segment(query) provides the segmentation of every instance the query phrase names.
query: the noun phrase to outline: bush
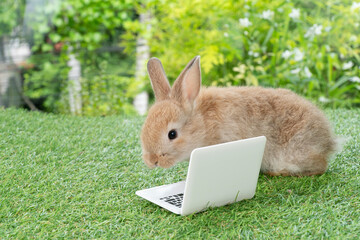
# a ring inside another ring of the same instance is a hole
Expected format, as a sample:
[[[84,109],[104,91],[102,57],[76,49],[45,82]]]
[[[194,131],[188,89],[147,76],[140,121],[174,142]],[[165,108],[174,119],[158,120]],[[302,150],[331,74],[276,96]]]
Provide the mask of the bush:
[[[82,115],[130,114],[135,113],[131,105],[133,97],[137,94],[141,85],[133,80],[134,70],[132,56],[124,54],[119,46],[123,32],[123,21],[134,18],[134,6],[128,1],[74,0],[67,0],[62,2],[57,6],[48,4],[43,8],[38,8],[29,18],[33,20],[31,40],[33,44],[31,62],[36,66],[25,74],[25,94],[31,98],[43,100],[43,110],[62,113],[69,113],[68,92],[69,83],[67,75],[69,71],[68,61],[70,55],[74,55],[81,64],[82,102]]]
[[[174,80],[181,70],[190,59],[196,55],[202,55],[203,85],[258,85],[289,88],[309,98],[315,99],[328,106],[340,107],[360,106],[360,77],[359,69],[360,63],[359,48],[360,40],[359,36],[360,4],[355,2],[334,0],[322,1],[312,1],[294,0],[290,1],[276,0],[250,1],[200,0],[195,3],[191,1],[177,1],[164,0],[148,2],[140,11],[151,11],[154,17],[152,23],[152,35],[149,39],[152,54],[162,59],[170,79]],[[136,24],[125,24],[128,28],[127,38],[141,30]]]
[[[82,88],[83,114],[95,116],[98,115],[106,115],[119,114],[132,115],[136,113],[132,105],[133,97],[138,93],[143,83],[137,81],[132,77],[124,76],[120,76],[113,74],[108,74],[106,70],[108,62],[104,60],[100,66],[100,74],[94,75],[91,74],[92,68],[85,69],[85,78],[82,79]]]
[[[63,89],[66,89],[67,77],[69,69],[66,64],[66,60],[60,60],[59,57],[55,56],[51,54],[39,54],[35,55],[32,55],[28,62],[35,66],[34,68],[27,71],[24,75],[24,84],[23,88],[25,94],[35,102],[41,110],[55,112],[60,112],[59,107],[61,105],[60,101],[62,94]]]
[[[133,99],[142,87],[142,82],[136,81],[132,75],[132,61],[124,60],[124,56],[116,56],[106,53],[99,53],[95,56],[91,51],[87,56],[86,60],[83,59],[81,83],[82,115],[101,116],[105,115],[120,114],[132,115],[136,113],[132,105]],[[32,99],[45,111],[69,114],[70,110],[68,99],[68,93],[69,82],[68,78],[69,68],[66,64],[67,58],[63,59],[51,54],[40,54],[31,56],[31,62],[35,64],[35,67],[24,75],[25,79],[24,92]]]

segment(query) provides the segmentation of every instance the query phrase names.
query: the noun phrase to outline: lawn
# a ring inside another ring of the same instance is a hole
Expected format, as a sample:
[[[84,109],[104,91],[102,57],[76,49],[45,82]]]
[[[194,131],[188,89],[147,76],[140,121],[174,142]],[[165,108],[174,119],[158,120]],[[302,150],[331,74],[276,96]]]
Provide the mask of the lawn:
[[[139,134],[143,118],[137,117],[126,118],[117,116],[105,117],[74,117],[23,111],[14,109],[0,110],[0,238],[111,238],[161,239],[166,238],[223,238],[258,238],[262,239],[297,238],[317,239],[321,238],[356,239],[360,230],[360,109],[350,110],[326,110],[326,113],[333,123],[337,134],[349,137],[343,151],[335,156],[330,163],[329,169],[323,176],[296,178],[298,177],[268,177],[260,174],[257,192],[253,199],[189,216],[183,217],[175,215],[136,196],[134,191],[144,188],[184,180],[187,170],[187,162],[168,170],[161,169],[149,170],[142,162]]]

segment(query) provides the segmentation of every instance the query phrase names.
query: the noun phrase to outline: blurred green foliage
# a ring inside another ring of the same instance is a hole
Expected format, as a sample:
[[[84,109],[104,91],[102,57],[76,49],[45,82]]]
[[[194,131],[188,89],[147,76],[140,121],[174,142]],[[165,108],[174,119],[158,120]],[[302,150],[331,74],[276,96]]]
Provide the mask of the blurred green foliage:
[[[33,21],[31,26],[33,43],[32,50],[33,54],[30,60],[35,67],[25,75],[25,93],[33,99],[45,97],[44,106],[46,110],[64,113],[69,113],[68,92],[68,75],[69,69],[68,62],[70,55],[74,55],[81,63],[82,75],[81,81],[82,87],[81,91],[83,110],[82,115],[105,115],[117,113],[131,114],[135,112],[132,108],[132,99],[142,86],[133,79],[134,71],[133,63],[134,58],[123,53],[119,45],[124,30],[123,25],[124,21],[135,19],[135,9],[129,0],[116,1],[86,0],[65,0],[56,5],[47,5],[42,8],[37,8],[30,17]]]
[[[115,114],[119,114],[132,115],[136,113],[132,105],[133,97],[138,93],[141,86],[141,82],[135,80],[133,76],[124,74],[124,70],[132,64],[125,61],[121,62],[118,58],[114,57],[111,58],[106,55],[100,63],[96,75],[94,72],[94,68],[90,65],[85,67],[84,72],[84,76],[82,79],[82,88],[83,114],[93,116],[102,115],[100,116]],[[115,64],[114,62],[122,64],[120,66]]]
[[[36,8],[30,19],[32,31],[32,55],[30,61],[35,66],[25,74],[24,88],[26,95],[34,99],[43,97],[45,109],[49,111],[67,113],[68,80],[67,76],[69,69],[67,62],[71,53],[82,63],[82,82],[83,115],[103,115],[119,113],[132,114],[133,110],[131,104],[134,96],[141,90],[144,83],[151,92],[149,82],[146,78],[141,82],[134,82],[137,37],[148,39],[151,55],[161,59],[170,81],[174,81],[187,62],[196,55],[201,55],[203,85],[211,86],[247,85],[288,88],[325,106],[336,107],[349,107],[360,106],[360,2],[345,0],[312,1],[308,0],[261,0],[257,1],[237,0],[186,0],[182,1],[158,0],[133,1],[129,0],[112,1],[91,0],[66,0]],[[10,31],[19,21],[14,19],[15,13],[25,8],[23,0],[13,1],[5,0],[0,3],[0,31]],[[148,25],[140,23],[139,18],[140,13],[148,13],[151,17]]]
[[[220,86],[235,85],[258,85],[289,88],[300,94],[318,101],[326,106],[341,107],[360,106],[360,81],[359,77],[360,55],[360,36],[360,3],[340,0],[317,1],[301,0],[264,0],[260,1],[232,0],[188,0],[180,1],[162,0],[152,1],[142,7],[141,11],[149,11],[153,14],[152,27],[152,33],[148,39],[151,47],[152,55],[159,57],[162,61],[170,79],[174,80],[185,65],[194,55],[201,55],[203,75],[203,84]],[[139,30],[136,24],[125,24],[128,28],[127,34],[135,36]]]
[[[25,6],[25,1],[27,0],[1,0],[0,3],[0,38],[5,35],[10,35],[14,28],[17,26],[22,24],[23,17]]]
[[[39,100],[43,102],[41,108],[48,111],[59,112],[58,109],[61,104],[59,100],[62,96],[63,89],[66,89],[66,81],[68,73],[68,68],[65,60],[58,57],[54,57],[53,53],[45,53],[41,54],[33,54],[28,62],[35,66],[34,69],[26,71],[24,75],[24,85],[23,87],[24,91],[28,97]]]

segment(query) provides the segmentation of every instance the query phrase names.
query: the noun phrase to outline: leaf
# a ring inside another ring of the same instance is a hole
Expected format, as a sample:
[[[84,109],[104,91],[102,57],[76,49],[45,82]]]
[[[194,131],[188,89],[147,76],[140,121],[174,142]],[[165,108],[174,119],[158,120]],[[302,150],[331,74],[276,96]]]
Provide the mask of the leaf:
[[[267,33],[267,34],[262,44],[262,47],[265,48],[266,48],[266,46],[274,31],[274,27],[272,25],[271,27]]]
[[[201,63],[203,69],[205,73],[208,73],[213,67],[215,65],[223,64],[224,60],[224,59],[223,55],[219,52],[219,48],[215,45],[211,45],[206,47],[205,48],[200,54],[202,56]]]
[[[52,45],[48,44],[44,44],[42,45],[42,49],[44,52],[48,52],[52,51],[53,47]]]
[[[50,40],[51,38],[52,42],[56,43],[60,41],[61,40],[61,36],[60,35],[55,33],[51,33],[50,36]]]
[[[250,85],[254,86],[258,86],[258,79],[252,74],[250,73],[246,76],[245,81],[246,79],[246,83],[249,87]]]
[[[336,91],[340,86],[349,80],[349,77],[348,76],[344,76],[340,78],[339,78],[335,83],[334,85],[330,87],[329,91],[332,92]]]
[[[92,38],[94,41],[95,42],[100,42],[102,38],[102,37],[101,33],[97,32],[96,32],[92,34]]]

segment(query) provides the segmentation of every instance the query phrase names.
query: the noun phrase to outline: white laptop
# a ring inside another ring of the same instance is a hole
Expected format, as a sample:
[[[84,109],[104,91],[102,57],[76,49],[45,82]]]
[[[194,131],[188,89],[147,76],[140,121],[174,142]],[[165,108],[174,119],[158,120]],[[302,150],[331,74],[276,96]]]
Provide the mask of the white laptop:
[[[137,191],[137,195],[150,201],[176,214],[186,215],[202,211],[210,207],[222,206],[242,200],[252,198],[255,194],[259,174],[266,142],[266,136],[251,138],[194,149],[191,154],[186,181],[151,188]]]

